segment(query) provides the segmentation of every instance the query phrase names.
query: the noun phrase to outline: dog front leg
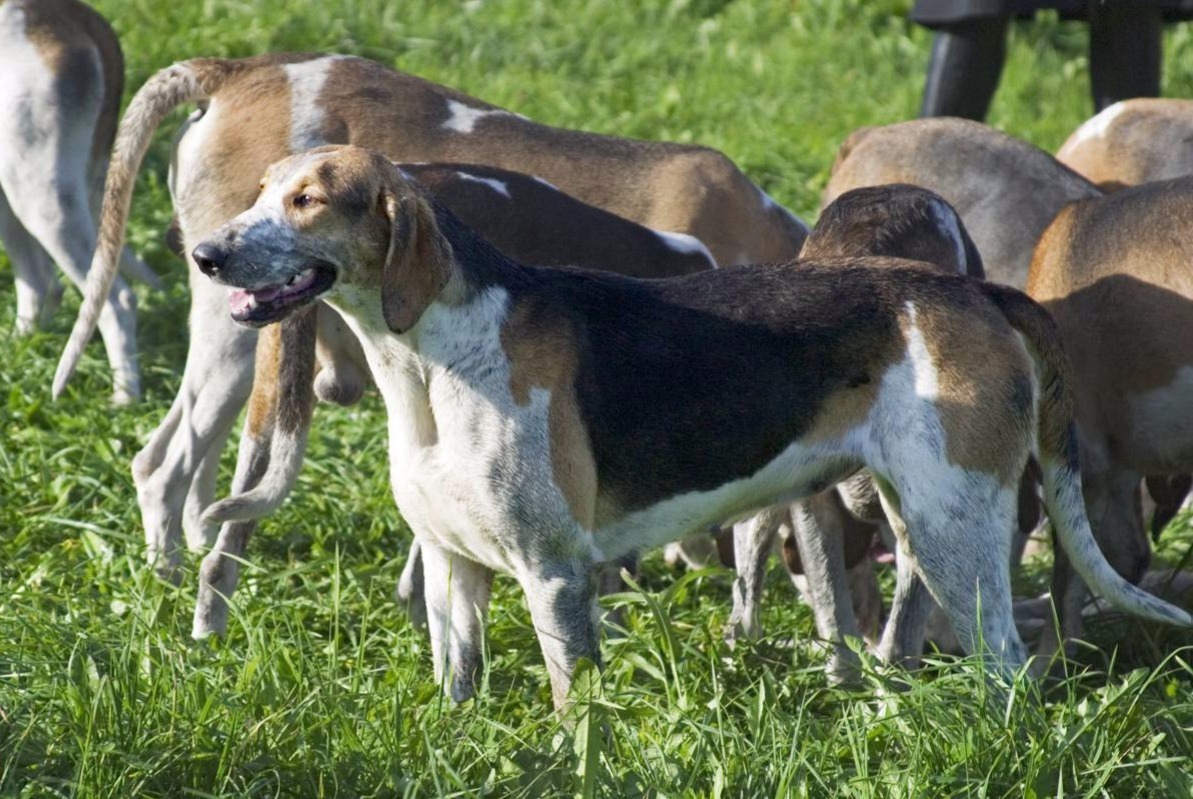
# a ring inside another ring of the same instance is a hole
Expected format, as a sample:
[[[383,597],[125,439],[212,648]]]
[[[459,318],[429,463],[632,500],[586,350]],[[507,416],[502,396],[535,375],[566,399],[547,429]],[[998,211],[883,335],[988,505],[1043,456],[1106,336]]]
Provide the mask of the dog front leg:
[[[253,376],[253,358],[258,334],[233,323],[226,312],[226,292],[213,292],[206,286],[196,284],[191,329],[204,334],[192,336],[182,385],[167,417],[133,461],[134,480],[146,536],[148,559],[163,577],[176,578],[175,571],[181,561],[182,524],[185,504],[201,462],[225,437],[249,395]]]
[[[16,282],[17,312],[14,331],[17,336],[29,335],[46,324],[61,298],[62,286],[57,280],[52,261],[44,249],[21,224],[9,206],[4,194],[0,190],[0,240],[9,257]]]
[[[459,555],[447,552],[424,538],[419,541],[422,558],[428,630],[431,640],[435,679],[456,703],[473,697],[482,662],[484,625],[488,610],[493,573],[487,567]]]
[[[773,506],[762,511],[752,518],[734,525],[733,536],[737,575],[733,583],[733,609],[725,633],[726,642],[732,644],[740,637],[755,640],[762,636],[762,628],[759,616],[761,597],[764,586],[767,560],[776,536],[787,517],[788,512],[786,506]]]
[[[598,630],[596,619],[596,571],[591,558],[574,557],[570,559],[545,559],[534,561],[536,567],[518,576],[526,597],[551,683],[554,707],[562,713],[567,708],[569,691],[575,667],[582,657],[600,666]]]
[[[844,542],[848,517],[834,489],[791,505],[792,522],[819,636],[832,646],[827,666],[828,678],[834,682],[846,682],[856,678],[859,670],[858,655],[845,644],[846,637],[861,638],[845,566]]]

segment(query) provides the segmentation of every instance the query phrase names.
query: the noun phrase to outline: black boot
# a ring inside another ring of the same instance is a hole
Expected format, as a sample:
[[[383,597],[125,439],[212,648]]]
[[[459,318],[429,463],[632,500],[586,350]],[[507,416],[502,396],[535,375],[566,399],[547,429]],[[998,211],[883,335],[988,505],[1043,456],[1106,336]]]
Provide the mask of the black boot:
[[[1089,9],[1090,65],[1090,78],[1095,113],[1118,101],[1135,97],[1159,97],[1162,60],[1162,17],[1159,7],[1132,3],[1110,3],[1092,2]]]
[[[1005,58],[1008,17],[989,17],[966,20],[937,30],[930,59],[920,114],[921,117],[956,116],[983,121],[999,80]]]

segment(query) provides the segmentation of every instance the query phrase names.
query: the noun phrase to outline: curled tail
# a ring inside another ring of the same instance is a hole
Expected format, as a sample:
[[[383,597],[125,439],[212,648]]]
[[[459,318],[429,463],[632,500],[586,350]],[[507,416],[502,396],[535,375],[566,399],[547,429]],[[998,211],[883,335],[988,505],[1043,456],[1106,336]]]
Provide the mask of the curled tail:
[[[1095,541],[1086,513],[1081,487],[1076,430],[1073,419],[1073,400],[1068,359],[1061,347],[1059,329],[1046,310],[1019,291],[994,284],[982,284],[983,291],[1001,311],[1011,326],[1023,336],[1035,363],[1039,385],[1038,458],[1042,474],[1044,504],[1063,548],[1078,573],[1092,591],[1120,609],[1151,620],[1193,627],[1193,617],[1184,611],[1144,591],[1122,578],[1107,561]]]
[[[255,460],[264,456],[261,450],[268,448],[267,467],[260,479],[245,491],[212,504],[204,513],[204,521],[220,524],[231,521],[251,521],[261,519],[278,508],[293,488],[304,459],[314,401],[312,385],[314,376],[317,309],[313,306],[297,312],[277,325],[265,328],[259,337],[253,393],[250,402],[245,434],[252,451],[246,452],[243,446],[241,456]]]
[[[93,334],[102,309],[119,269],[132,193],[136,177],[153,135],[161,121],[177,106],[210,96],[240,69],[239,62],[219,59],[195,59],[175,64],[158,72],[147,81],[130,102],[118,129],[106,178],[97,245],[89,272],[82,305],[55,374],[52,393],[57,398],[74,372],[84,348]]]

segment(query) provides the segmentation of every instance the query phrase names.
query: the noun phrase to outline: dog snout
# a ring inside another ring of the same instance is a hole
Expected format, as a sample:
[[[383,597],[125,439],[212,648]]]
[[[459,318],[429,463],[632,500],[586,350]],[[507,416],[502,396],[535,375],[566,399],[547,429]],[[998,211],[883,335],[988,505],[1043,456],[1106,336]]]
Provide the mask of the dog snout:
[[[226,264],[229,256],[228,250],[210,242],[201,242],[192,252],[193,259],[202,273],[210,278],[219,274]]]

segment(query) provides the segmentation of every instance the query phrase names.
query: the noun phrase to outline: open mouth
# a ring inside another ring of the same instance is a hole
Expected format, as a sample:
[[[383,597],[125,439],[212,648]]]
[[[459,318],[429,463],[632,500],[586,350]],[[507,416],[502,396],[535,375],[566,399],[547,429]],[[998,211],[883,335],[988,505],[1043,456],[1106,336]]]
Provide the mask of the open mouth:
[[[284,283],[251,290],[235,288],[228,297],[233,321],[250,326],[259,327],[281,320],[293,310],[316,299],[334,284],[336,276],[334,268],[326,264],[317,264],[292,277]]]

